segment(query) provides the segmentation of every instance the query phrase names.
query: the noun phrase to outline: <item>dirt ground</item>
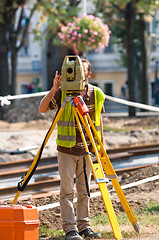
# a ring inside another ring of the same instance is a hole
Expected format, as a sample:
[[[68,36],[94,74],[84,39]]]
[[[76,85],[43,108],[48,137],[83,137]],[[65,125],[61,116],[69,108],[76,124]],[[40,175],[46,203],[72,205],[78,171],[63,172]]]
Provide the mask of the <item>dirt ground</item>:
[[[11,123],[4,121],[0,121],[0,136],[1,140],[0,145],[0,162],[8,161],[12,161],[29,158],[35,156],[37,149],[24,154],[13,155],[3,152],[13,150],[29,146],[37,145],[40,146],[44,138],[47,131],[51,124],[51,120],[41,119],[28,121]],[[159,142],[159,116],[154,117],[134,118],[110,118],[104,117],[104,123],[107,127],[119,129],[125,129],[125,131],[120,131],[114,132],[111,130],[105,132],[104,136],[106,149],[121,146],[143,144],[149,144],[155,142]],[[147,183],[132,188],[124,190],[127,199],[133,211],[138,210],[151,201],[159,203],[159,180]],[[123,185],[159,174],[159,165],[153,165],[155,166],[144,168],[128,174],[123,174],[120,184]],[[40,223],[50,228],[57,229],[62,229],[59,207],[53,209],[41,211],[39,213]],[[90,216],[94,216],[106,211],[103,201],[101,197],[90,198]],[[143,238],[137,236],[135,239],[154,240],[159,239],[159,228],[154,227],[150,224],[147,228],[141,228],[141,232],[143,232]],[[30,199],[25,202],[18,202],[19,204],[23,204],[39,206],[59,201],[59,196],[53,194],[52,196],[39,199]],[[55,140],[56,136],[56,130],[55,128],[42,156],[47,156],[56,155],[56,144]],[[117,193],[110,193],[111,198],[116,214],[124,211],[116,194]],[[127,226],[125,226],[125,231],[127,231]],[[106,229],[106,231],[111,231],[110,229]],[[4,204],[10,202],[6,201]]]
[[[137,211],[143,208],[148,204],[153,202],[154,203],[159,204],[159,180],[157,180],[152,182],[141,184],[135,187],[123,190],[126,197],[134,214],[136,210]],[[40,225],[42,226],[44,225],[48,228],[58,230],[62,228],[62,225],[60,215],[60,208],[56,206],[56,208],[45,210],[39,212]],[[122,186],[128,183],[135,182],[148,177],[154,176],[159,174],[159,165],[155,165],[153,166],[144,168],[140,170],[136,170],[135,172],[131,172],[128,174],[123,174],[120,184]],[[159,226],[153,225],[149,223],[145,226],[140,225],[140,219],[137,219],[140,227],[140,234],[135,233],[135,238],[125,238],[131,240],[159,240]],[[103,200],[101,196],[97,196],[99,197],[90,198],[90,217],[98,216],[100,214],[105,214],[107,215]],[[31,198],[26,201],[18,201],[17,204],[24,205],[28,205],[41,206],[53,203],[59,202],[59,195],[52,195],[48,197],[37,199],[31,199]],[[116,192],[110,192],[110,196],[113,206],[116,215],[124,213],[124,210],[118,197]],[[109,225],[104,226],[102,225],[97,227],[93,226],[93,230],[96,231],[108,232],[108,233],[112,232],[111,225],[107,224]],[[124,226],[120,226],[120,230],[123,232],[135,232],[130,224]],[[57,238],[49,238],[42,238],[48,240],[59,239]],[[2,204],[9,204],[11,201],[6,201]],[[111,186],[107,188],[111,191]],[[74,207],[76,210],[76,206],[74,203]],[[60,240],[65,238],[59,238]]]
[[[46,116],[44,114],[44,119],[37,119],[28,121],[16,122],[9,122],[0,120],[0,136],[1,140],[0,145],[0,162],[20,160],[23,159],[32,158],[37,152],[37,150],[41,145],[48,130],[52,123],[52,119],[47,120],[47,113]],[[148,117],[138,118],[130,118],[126,117],[122,118],[108,118],[106,114],[104,114],[103,117],[104,126],[106,126],[106,129],[104,133],[105,144],[105,148],[108,149],[122,146],[144,144],[149,144],[159,142],[159,116]],[[57,131],[56,126],[51,136],[47,143],[45,148],[43,152],[43,157],[52,156],[57,154],[56,147],[56,135]],[[29,150],[26,154],[11,155],[3,152],[8,151],[13,151],[19,149],[36,147],[37,145],[37,149]]]
[[[123,190],[126,197],[133,211],[139,210],[147,204],[151,202],[159,203],[159,180],[154,181],[146,183],[130,188]],[[153,166],[144,168],[140,170],[136,170],[135,172],[131,172],[128,174],[123,174],[120,183],[121,187],[126,184],[138,181],[142,179],[158,175],[159,173],[159,165],[155,165]],[[60,229],[61,227],[60,211],[59,207],[49,210],[40,211],[40,216],[39,214],[41,225],[45,225],[54,229]],[[102,197],[95,197],[90,199],[90,216],[96,216],[102,213],[106,212]],[[19,201],[19,203],[23,203],[32,204],[36,206],[46,205],[52,203],[59,201],[59,195],[50,195],[52,196],[39,199],[29,199],[29,201]],[[117,196],[116,192],[110,192],[110,195],[115,212],[117,214],[124,211],[124,210]],[[110,185],[108,188],[110,190],[113,188]]]
[[[150,182],[143,184],[130,188],[123,190],[133,212],[141,209],[145,207],[149,203],[154,203],[159,204],[159,180],[155,180],[157,181]],[[60,216],[60,208],[56,207],[51,209],[45,210],[39,212],[39,218],[41,226],[45,225],[45,227],[57,230],[62,229],[62,224]],[[126,184],[138,181],[142,179],[157,175],[159,174],[159,165],[155,165],[153,166],[144,168],[140,170],[136,170],[135,172],[131,172],[128,174],[123,174],[120,183],[121,187]],[[150,223],[145,226],[140,225],[140,219],[137,219],[140,227],[140,236],[136,232],[135,238],[125,238],[131,240],[159,240],[159,226],[155,226]],[[103,200],[101,196],[97,196],[99,197],[90,198],[90,217],[98,216],[100,214],[105,214],[107,215]],[[59,195],[55,195],[38,199],[33,199],[31,198],[26,201],[17,201],[16,205],[17,204],[24,205],[28,205],[41,206],[53,203],[59,202]],[[124,213],[124,210],[118,197],[116,192],[110,192],[110,196],[113,206],[116,215]],[[99,224],[97,230],[94,225],[93,230],[96,231],[109,232],[107,233],[113,232],[110,225],[105,226],[101,225],[99,230]],[[129,224],[130,225],[120,226],[120,230],[123,232],[134,232],[133,227]],[[55,237],[56,238],[43,238],[47,240],[59,239]],[[10,201],[6,201],[2,204],[10,204]],[[108,186],[109,191],[112,189],[111,186]],[[74,207],[76,210],[76,206],[74,203]]]

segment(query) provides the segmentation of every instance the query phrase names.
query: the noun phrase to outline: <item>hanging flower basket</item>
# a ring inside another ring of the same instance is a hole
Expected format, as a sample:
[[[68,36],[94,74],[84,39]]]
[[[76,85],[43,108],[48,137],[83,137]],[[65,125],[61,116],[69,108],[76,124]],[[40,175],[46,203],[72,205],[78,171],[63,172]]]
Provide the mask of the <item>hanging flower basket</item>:
[[[61,30],[58,34],[60,41],[60,43],[68,48],[73,49],[73,50],[75,54],[79,54],[79,52],[86,52],[86,50],[91,50],[100,48],[104,48],[108,46],[111,31],[110,31],[108,26],[107,25],[103,23],[101,19],[92,15],[88,15],[81,18],[74,18],[74,21],[69,23],[66,26],[62,25]]]

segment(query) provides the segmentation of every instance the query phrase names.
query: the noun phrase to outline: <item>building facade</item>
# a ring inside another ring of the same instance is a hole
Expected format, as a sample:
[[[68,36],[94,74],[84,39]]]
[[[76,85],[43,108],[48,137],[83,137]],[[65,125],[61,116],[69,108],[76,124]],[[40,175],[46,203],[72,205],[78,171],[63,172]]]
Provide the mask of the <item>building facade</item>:
[[[48,90],[47,87],[48,85],[47,68],[48,55],[47,44],[44,36],[42,45],[39,43],[34,41],[34,36],[32,32],[32,28],[36,27],[39,17],[37,11],[32,18],[26,41],[26,46],[22,47],[19,53],[18,62],[17,92],[19,94],[30,92],[34,92],[44,90]],[[92,65],[93,73],[90,82],[95,85],[100,87],[104,92],[106,94],[113,96],[120,97],[124,97],[122,94],[122,88],[125,84],[127,80],[127,69],[120,66],[120,58],[117,47],[116,45],[110,46],[106,49],[101,49],[97,52],[89,52],[87,56],[90,61]],[[159,22],[159,11],[157,11],[153,21],[150,25],[151,39],[150,38],[151,52],[151,57],[149,73],[150,73],[150,104],[153,104],[152,98],[153,96],[153,87],[156,80],[155,71],[155,67],[156,63],[159,59],[159,24],[157,25],[158,20]]]

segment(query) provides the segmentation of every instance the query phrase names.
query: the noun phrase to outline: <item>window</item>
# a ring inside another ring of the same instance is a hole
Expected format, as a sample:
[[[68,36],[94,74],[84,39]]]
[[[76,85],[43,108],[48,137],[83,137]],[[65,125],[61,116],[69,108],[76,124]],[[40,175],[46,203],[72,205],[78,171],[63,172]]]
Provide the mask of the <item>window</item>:
[[[106,48],[105,46],[104,52],[105,54],[108,53],[113,53],[114,51],[114,45],[110,43],[109,44]]]
[[[113,83],[109,82],[108,83],[104,83],[104,93],[110,96],[114,95],[113,94]]]

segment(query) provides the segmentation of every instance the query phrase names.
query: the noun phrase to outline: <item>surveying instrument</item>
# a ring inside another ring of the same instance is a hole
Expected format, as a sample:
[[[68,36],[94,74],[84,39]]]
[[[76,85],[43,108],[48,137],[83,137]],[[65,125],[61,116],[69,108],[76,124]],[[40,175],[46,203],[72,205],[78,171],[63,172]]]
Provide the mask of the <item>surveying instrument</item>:
[[[45,146],[55,127],[67,104],[70,103],[80,132],[82,140],[84,144],[85,151],[92,169],[93,174],[96,184],[98,184],[110,222],[116,240],[121,240],[123,239],[110,198],[106,183],[107,183],[107,179],[111,180],[112,184],[127,215],[136,232],[139,232],[139,226],[135,217],[119,183],[117,176],[109,158],[103,145],[98,135],[95,127],[89,115],[89,111],[82,97],[79,93],[85,89],[85,79],[84,75],[83,66],[81,60],[78,56],[66,56],[64,60],[62,68],[61,89],[66,90],[67,94],[65,99],[61,106],[57,112],[55,117],[36,156],[32,163],[30,168],[26,174],[25,178],[18,183],[18,191],[12,203],[15,204],[20,194],[24,189],[34,172],[37,166]],[[93,162],[91,157],[92,153],[89,152],[89,149],[82,128],[82,124],[89,138],[93,148],[97,161],[96,163]],[[98,150],[95,142],[94,137],[95,137],[104,155],[102,158]]]

